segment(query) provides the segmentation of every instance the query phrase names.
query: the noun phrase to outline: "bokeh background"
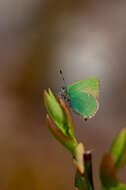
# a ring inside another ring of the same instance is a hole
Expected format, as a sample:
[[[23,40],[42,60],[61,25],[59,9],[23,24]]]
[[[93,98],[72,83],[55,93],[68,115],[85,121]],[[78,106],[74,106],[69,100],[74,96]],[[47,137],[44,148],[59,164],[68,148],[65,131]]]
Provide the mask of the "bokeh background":
[[[59,88],[64,85],[58,70],[62,68],[64,75],[67,84],[91,76],[96,76],[100,78],[101,83],[100,98],[100,108],[95,117],[85,123],[81,118],[74,114],[75,130],[77,138],[84,143],[87,149],[93,149],[93,168],[95,176],[95,185],[96,189],[100,189],[99,177],[98,174],[100,161],[103,154],[108,151],[113,139],[120,129],[126,126],[126,1],[84,0],[66,0],[62,1],[56,0],[49,1],[37,0],[1,0],[0,3],[0,190],[54,190],[58,189],[63,190],[72,190],[73,188],[75,169],[73,166],[71,155],[54,139],[48,130],[46,125],[45,118],[46,111],[43,104],[43,89],[51,87],[56,94]],[[120,175],[122,182],[126,182],[126,166],[122,171]]]

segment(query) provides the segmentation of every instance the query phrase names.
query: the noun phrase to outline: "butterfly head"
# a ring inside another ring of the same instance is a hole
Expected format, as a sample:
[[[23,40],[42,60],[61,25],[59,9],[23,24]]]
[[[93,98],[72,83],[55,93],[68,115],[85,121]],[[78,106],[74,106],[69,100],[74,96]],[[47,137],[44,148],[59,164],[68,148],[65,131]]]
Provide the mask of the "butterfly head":
[[[70,105],[71,101],[70,96],[68,95],[66,87],[61,87],[60,92],[59,93],[66,102]]]

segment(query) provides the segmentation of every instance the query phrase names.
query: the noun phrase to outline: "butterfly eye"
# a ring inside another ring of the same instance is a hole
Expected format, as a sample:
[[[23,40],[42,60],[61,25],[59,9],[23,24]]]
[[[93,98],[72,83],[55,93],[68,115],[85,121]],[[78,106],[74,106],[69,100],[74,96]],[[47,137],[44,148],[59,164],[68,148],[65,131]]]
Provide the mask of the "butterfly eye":
[[[63,95],[66,91],[66,88],[64,87],[61,88],[61,92]]]

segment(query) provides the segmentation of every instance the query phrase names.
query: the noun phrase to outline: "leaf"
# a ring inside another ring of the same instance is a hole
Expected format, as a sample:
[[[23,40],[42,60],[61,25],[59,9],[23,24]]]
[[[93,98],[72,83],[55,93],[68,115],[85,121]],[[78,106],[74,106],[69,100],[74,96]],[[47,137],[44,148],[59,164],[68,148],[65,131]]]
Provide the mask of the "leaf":
[[[110,154],[111,152],[114,156],[114,163],[117,171],[118,170],[126,163],[126,128],[124,128],[117,136],[113,142],[112,145],[110,149]]]
[[[48,91],[44,90],[44,102],[47,109],[48,115],[47,113],[46,119],[48,126],[50,130],[57,140],[65,146],[68,150],[72,152],[73,157],[75,157],[75,151],[78,144],[76,139],[74,135],[73,122],[71,112],[68,106],[62,97],[59,95],[57,100],[56,98],[53,94],[51,90],[50,88]]]
[[[116,187],[114,188],[109,189],[112,190],[126,190],[126,185],[120,184]]]
[[[62,125],[65,123],[65,114],[62,108],[57,100],[53,94],[50,89],[49,89],[48,93],[45,89],[44,92],[44,102],[47,110],[51,118],[57,126],[61,129],[64,134],[66,134],[66,131],[65,126]]]
[[[60,105],[61,105],[63,110],[64,110],[66,118],[66,122],[67,120],[66,125],[68,126],[67,129],[68,129],[67,133],[72,137],[74,137],[74,136],[73,121],[71,112],[69,107],[62,97],[59,95],[58,94],[58,98]]]
[[[73,126],[73,122],[71,113],[69,108],[64,100],[61,96],[58,96],[58,100],[56,99],[51,90],[50,88],[47,93],[46,89],[45,91],[44,89],[44,101],[47,111],[49,115],[53,121],[62,132],[65,135],[70,137],[75,138],[74,133]]]
[[[126,185],[120,184],[119,183],[116,187],[106,188],[103,187],[102,190],[126,190]]]
[[[104,187],[108,189],[114,187],[116,187],[119,183],[117,176],[117,175],[113,159],[113,155],[109,153],[110,154],[105,154],[102,160],[100,168],[100,177],[103,188]]]
[[[51,132],[59,142],[63,144],[69,151],[71,151],[73,156],[75,156],[75,150],[77,146],[78,143],[77,142],[75,138],[70,137],[63,134],[62,132],[51,119],[47,113],[46,119],[48,126]]]

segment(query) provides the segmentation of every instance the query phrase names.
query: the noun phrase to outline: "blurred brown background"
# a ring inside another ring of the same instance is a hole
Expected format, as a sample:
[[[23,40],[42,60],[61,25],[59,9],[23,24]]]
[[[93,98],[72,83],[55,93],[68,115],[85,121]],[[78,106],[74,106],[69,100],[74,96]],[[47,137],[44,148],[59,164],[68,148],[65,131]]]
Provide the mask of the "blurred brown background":
[[[48,130],[45,121],[45,117],[46,111],[43,104],[43,89],[51,87],[55,93],[64,84],[59,74],[59,68],[63,69],[64,74],[67,84],[87,77],[94,76],[99,77],[101,82],[100,103],[100,109],[94,118],[90,120],[86,123],[74,114],[75,128],[76,134],[79,140],[85,143],[86,149],[93,149],[93,162],[95,177],[95,183],[96,189],[100,189],[100,186],[98,173],[101,157],[108,149],[114,137],[121,128],[126,126],[126,1],[107,1],[103,0],[75,1],[69,0],[59,1],[54,0],[50,1],[31,0],[22,1],[10,0],[1,0],[0,3],[0,190],[42,190],[54,190],[58,189],[63,190],[72,190],[74,178],[75,168],[73,167],[71,155],[54,139]],[[126,166],[120,174],[122,181],[126,182]]]

